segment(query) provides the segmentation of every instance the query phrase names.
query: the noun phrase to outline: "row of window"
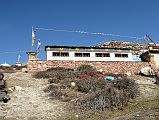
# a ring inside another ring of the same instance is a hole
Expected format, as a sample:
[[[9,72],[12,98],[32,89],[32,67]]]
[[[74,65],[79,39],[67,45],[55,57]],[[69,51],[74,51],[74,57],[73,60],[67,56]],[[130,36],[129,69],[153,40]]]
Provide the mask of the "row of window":
[[[59,58],[59,56],[64,57],[69,57],[69,53],[67,52],[54,52],[53,51],[52,56],[56,57],[54,56],[58,56]],[[90,53],[75,53],[75,55],[74,53],[75,57],[90,57]],[[95,56],[98,57],[110,57],[110,53],[95,53]],[[117,53],[119,54],[115,54],[115,57],[119,57],[126,58],[128,57],[128,54],[121,54]]]

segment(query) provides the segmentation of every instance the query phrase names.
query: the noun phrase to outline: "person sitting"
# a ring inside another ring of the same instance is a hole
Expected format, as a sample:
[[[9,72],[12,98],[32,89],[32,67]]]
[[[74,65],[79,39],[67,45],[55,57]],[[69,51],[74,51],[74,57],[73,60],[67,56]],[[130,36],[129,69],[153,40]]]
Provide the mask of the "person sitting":
[[[0,90],[1,92],[5,92],[7,95],[7,84],[5,79],[4,81],[4,74],[0,72]]]

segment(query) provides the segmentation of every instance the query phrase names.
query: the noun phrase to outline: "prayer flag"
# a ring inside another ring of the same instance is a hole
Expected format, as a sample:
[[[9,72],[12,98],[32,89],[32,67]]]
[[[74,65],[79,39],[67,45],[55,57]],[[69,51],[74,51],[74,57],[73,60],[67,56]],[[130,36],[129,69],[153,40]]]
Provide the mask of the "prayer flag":
[[[40,49],[41,42],[39,40],[38,42],[37,49]]]
[[[34,45],[35,39],[35,34],[33,28],[32,29],[32,47]]]

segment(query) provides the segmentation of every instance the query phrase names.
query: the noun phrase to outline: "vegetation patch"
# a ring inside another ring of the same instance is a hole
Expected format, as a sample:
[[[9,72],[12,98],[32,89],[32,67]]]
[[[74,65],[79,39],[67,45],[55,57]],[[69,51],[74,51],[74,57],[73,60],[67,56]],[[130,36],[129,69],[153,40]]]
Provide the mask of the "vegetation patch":
[[[111,74],[115,76],[115,80],[110,81],[103,78],[108,75],[107,74],[102,72],[97,71],[96,69],[89,65],[82,65],[76,70],[59,67],[55,68],[51,68],[46,71],[40,72],[34,74],[34,77],[39,78],[49,78],[48,81],[49,84],[44,91],[49,93],[50,98],[55,100],[59,100],[65,102],[67,102],[69,108],[72,112],[75,111],[81,113],[85,112],[86,111],[108,111],[117,109],[124,106],[128,105],[129,101],[137,96],[138,92],[138,86],[133,80],[129,79],[128,80],[126,76],[120,76],[124,78],[122,79],[118,79],[121,74],[115,75]],[[83,75],[87,76],[85,77],[79,77]]]

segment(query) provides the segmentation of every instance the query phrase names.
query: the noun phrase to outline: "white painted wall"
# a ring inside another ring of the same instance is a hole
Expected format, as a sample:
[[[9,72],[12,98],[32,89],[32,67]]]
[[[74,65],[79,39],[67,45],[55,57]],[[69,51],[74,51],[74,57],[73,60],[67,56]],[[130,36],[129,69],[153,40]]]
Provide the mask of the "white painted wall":
[[[132,57],[132,53],[125,53],[123,54],[128,54],[128,58],[117,57],[116,58],[114,53],[110,53],[110,57],[95,57],[95,53],[97,53],[97,52],[90,52],[90,57],[74,57],[75,52],[73,51],[69,51],[69,56],[67,57],[62,57],[52,56],[52,52],[58,52],[56,51],[46,51],[47,56],[47,60],[65,60],[80,61],[133,61]],[[87,53],[89,52],[84,52]],[[98,52],[98,54],[99,53],[101,52]],[[82,53],[84,53],[83,51]],[[102,51],[101,53],[103,53]]]

